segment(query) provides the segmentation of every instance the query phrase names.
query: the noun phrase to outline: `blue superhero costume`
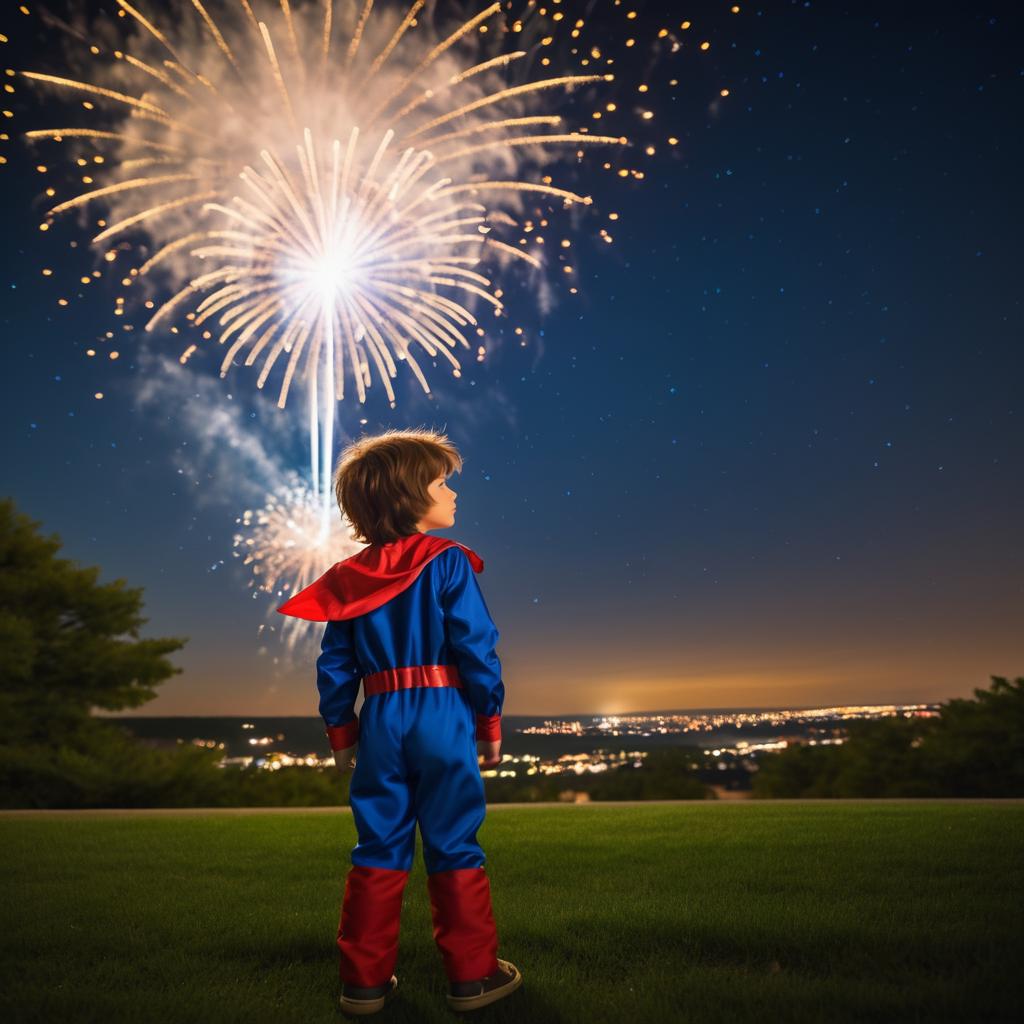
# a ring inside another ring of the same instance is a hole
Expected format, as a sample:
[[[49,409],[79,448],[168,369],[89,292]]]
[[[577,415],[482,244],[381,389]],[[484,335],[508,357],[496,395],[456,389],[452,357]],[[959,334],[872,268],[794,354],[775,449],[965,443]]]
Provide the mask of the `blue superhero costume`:
[[[414,860],[416,824],[420,826],[435,938],[450,981],[476,980],[497,971],[497,938],[483,851],[475,837],[487,810],[475,745],[478,739],[499,740],[504,691],[496,645],[499,637],[473,573],[483,571],[483,561],[470,549],[450,539],[416,533],[382,545],[373,544],[338,564],[278,609],[281,613],[327,623],[317,664],[320,710],[333,751],[360,744],[350,787],[350,804],[359,839],[351,855],[338,931],[341,979],[355,986],[376,986],[389,981],[397,958],[401,898]],[[365,700],[358,716],[353,708],[362,682]]]

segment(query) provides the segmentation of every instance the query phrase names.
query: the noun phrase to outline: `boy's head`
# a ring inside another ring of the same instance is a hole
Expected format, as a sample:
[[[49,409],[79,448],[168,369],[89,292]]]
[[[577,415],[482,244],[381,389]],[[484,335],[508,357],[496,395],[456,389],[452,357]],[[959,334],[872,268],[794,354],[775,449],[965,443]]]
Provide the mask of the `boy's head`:
[[[444,493],[444,480],[450,473],[462,470],[462,457],[445,435],[426,429],[392,429],[378,435],[361,437],[346,447],[337,466],[334,481],[338,505],[352,524],[355,539],[370,543],[383,544],[417,532],[421,520],[440,505],[446,510],[449,503],[454,510],[454,501]],[[440,521],[427,523],[429,529],[452,524]]]

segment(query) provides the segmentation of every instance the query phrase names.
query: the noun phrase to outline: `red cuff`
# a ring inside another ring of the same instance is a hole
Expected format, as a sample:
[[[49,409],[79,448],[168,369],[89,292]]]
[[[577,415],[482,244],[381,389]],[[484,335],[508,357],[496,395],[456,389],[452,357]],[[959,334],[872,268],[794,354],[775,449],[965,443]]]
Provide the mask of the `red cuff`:
[[[501,715],[490,716],[476,715],[476,740],[501,741]]]
[[[326,726],[326,732],[332,751],[347,749],[357,744],[359,737],[359,721],[358,716],[344,726]]]

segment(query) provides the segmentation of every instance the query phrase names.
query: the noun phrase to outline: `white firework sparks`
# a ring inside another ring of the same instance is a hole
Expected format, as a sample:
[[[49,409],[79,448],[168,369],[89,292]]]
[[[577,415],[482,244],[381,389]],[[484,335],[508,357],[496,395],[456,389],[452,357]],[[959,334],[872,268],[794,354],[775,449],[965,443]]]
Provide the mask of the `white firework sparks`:
[[[325,529],[320,512],[318,495],[302,484],[287,488],[277,495],[269,496],[265,507],[246,511],[236,520],[240,528],[234,537],[234,555],[251,567],[253,590],[282,599],[313,582],[329,566],[362,550],[364,545],[351,538],[349,525],[339,516],[332,517]],[[277,614],[276,619],[284,640],[292,647],[300,636],[308,632],[309,622]]]

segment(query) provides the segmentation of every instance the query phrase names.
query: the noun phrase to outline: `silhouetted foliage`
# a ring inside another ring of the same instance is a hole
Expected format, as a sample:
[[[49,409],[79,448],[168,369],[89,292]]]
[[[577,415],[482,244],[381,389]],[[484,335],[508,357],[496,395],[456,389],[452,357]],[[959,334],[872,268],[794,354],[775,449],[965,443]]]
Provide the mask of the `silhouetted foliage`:
[[[974,689],[975,699],[957,698],[941,703],[937,717],[887,718],[852,722],[843,745],[798,746],[762,757],[753,782],[753,797],[1024,797],[1024,676],[1012,681],[993,675],[991,689]]]
[[[94,707],[112,711],[138,706],[156,697],[156,686],[179,671],[165,657],[185,644],[184,638],[140,639],[142,588],[128,588],[123,580],[98,584],[99,568],[83,568],[55,555],[62,545],[57,536],[43,537],[37,531],[38,524],[16,510],[11,499],[0,500],[0,742],[62,746],[84,725]]]
[[[117,725],[93,719],[83,724],[68,743],[55,748],[36,744],[22,744],[0,747],[0,806],[47,808],[279,806],[338,806],[348,789],[334,768],[291,767],[272,772],[258,768],[218,767],[221,752],[184,743],[169,749],[155,749],[135,739]]]

